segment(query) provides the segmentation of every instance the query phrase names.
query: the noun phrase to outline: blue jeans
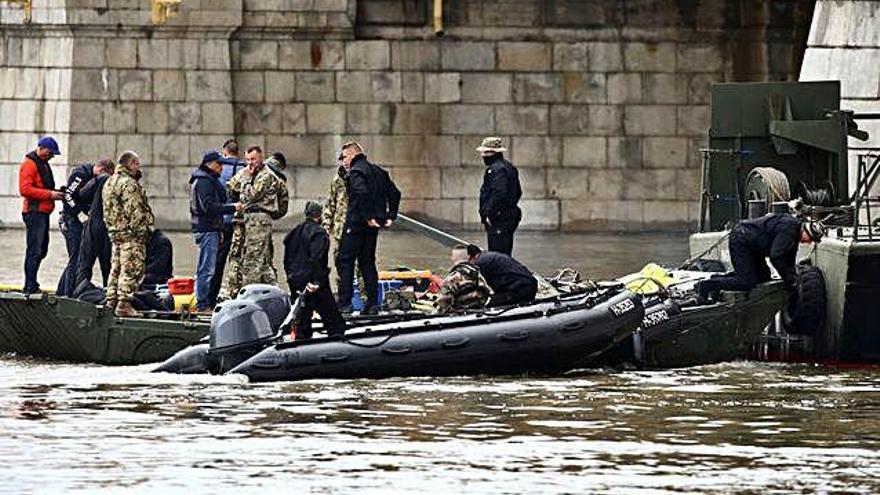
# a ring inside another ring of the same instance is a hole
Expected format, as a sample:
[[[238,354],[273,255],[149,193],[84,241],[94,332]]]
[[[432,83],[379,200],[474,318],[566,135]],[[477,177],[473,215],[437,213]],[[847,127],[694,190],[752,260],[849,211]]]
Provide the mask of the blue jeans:
[[[197,310],[208,310],[212,309],[216,303],[216,295],[212,301],[211,294],[211,284],[214,276],[220,240],[220,232],[197,232],[192,235],[199,250],[196,280],[196,288]]]
[[[40,288],[37,277],[40,265],[42,261],[47,255],[49,242],[49,214],[40,212],[29,212],[22,214],[26,229],[26,250],[24,262],[25,282],[23,290],[26,293],[32,293],[39,292]]]

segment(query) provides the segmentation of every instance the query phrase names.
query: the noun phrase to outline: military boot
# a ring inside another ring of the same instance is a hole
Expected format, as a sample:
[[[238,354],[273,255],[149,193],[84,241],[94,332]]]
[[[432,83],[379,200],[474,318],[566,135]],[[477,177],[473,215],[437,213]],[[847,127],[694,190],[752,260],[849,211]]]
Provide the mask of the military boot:
[[[118,302],[116,299],[112,298],[107,298],[104,303],[104,306],[105,310],[110,311],[115,311]]]
[[[132,307],[130,302],[126,301],[120,301],[116,307],[115,312],[115,316],[120,317],[127,317],[132,318],[143,317],[143,313],[139,312]]]

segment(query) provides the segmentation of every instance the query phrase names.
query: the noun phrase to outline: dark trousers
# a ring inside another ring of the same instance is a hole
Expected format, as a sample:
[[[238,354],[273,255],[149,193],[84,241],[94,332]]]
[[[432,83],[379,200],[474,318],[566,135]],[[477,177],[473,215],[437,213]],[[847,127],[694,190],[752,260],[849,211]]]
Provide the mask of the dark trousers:
[[[366,295],[364,299],[364,311],[378,305],[378,273],[376,265],[376,252],[378,233],[378,229],[368,229],[357,231],[352,231],[346,227],[340,241],[336,262],[337,271],[339,276],[338,301],[340,308],[351,307],[355,268],[355,263],[359,268],[364,279]]]
[[[142,284],[147,286],[166,284],[169,279],[173,277],[173,246],[170,240],[164,233],[159,230],[154,230],[147,243],[144,273]]]
[[[534,300],[537,293],[537,283],[521,283],[513,286],[501,291],[496,291],[489,302],[488,307],[506,306],[530,302]]]
[[[38,273],[41,262],[46,256],[48,252],[49,238],[49,214],[40,212],[30,212],[22,214],[26,229],[26,249],[24,263],[25,282],[23,289],[25,293],[32,293],[39,292],[40,288],[38,281]]]
[[[729,251],[734,272],[731,274],[714,277],[699,283],[696,288],[701,297],[706,298],[711,293],[715,293],[722,290],[737,291],[749,291],[757,285],[770,280],[771,276],[770,270],[763,255],[753,252],[739,232],[733,231],[729,240]]]
[[[74,289],[86,280],[91,280],[95,261],[99,262],[102,275],[103,287],[107,286],[111,267],[112,245],[106,230],[102,225],[92,225],[92,219],[84,224],[82,237],[77,264]]]
[[[500,252],[508,255],[512,254],[514,238],[514,234],[518,226],[518,223],[500,223],[486,226],[488,251]]]
[[[76,273],[79,256],[80,247],[83,235],[83,225],[76,216],[62,215],[60,222],[65,240],[68,257],[68,263],[64,270],[58,283],[57,294],[61,296],[71,296],[76,286]]]
[[[304,317],[296,324],[296,340],[311,339],[313,334],[312,325],[312,313],[317,310],[328,336],[340,336],[344,334],[345,328],[345,322],[338,308],[331,289],[328,278],[320,282],[318,290],[314,292],[305,292],[305,284],[297,284],[287,281],[293,293],[303,292],[305,307]]]
[[[232,224],[224,224],[219,246],[214,273],[212,278],[208,297],[210,301],[216,301],[220,292],[224,275],[225,267],[230,250],[232,237]]]

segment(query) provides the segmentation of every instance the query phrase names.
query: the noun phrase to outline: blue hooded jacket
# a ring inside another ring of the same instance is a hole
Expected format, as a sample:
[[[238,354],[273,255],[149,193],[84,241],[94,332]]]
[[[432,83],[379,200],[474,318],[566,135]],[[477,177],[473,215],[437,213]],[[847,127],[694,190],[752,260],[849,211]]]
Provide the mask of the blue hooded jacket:
[[[222,157],[218,160],[223,166],[223,168],[219,180],[224,189],[230,179],[241,170],[246,167],[246,163],[238,158],[230,157]],[[223,218],[223,223],[226,225],[231,225],[232,221],[232,214],[226,214]]]
[[[220,232],[223,228],[223,216],[235,212],[235,206],[229,203],[224,187],[221,183],[219,177],[215,175],[206,167],[200,166],[191,175],[190,181],[191,186],[190,201],[191,224],[193,232]]]

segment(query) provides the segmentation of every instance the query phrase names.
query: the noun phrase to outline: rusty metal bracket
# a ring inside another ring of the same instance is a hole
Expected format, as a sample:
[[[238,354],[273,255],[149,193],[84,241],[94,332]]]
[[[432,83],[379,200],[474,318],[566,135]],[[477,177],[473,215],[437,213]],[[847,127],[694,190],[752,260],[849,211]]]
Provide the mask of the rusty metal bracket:
[[[32,0],[0,0],[0,2],[4,3],[17,4],[21,4],[23,9],[23,22],[26,24],[30,24],[32,17]]]
[[[166,23],[168,19],[178,14],[180,6],[182,0],[151,0],[151,19],[154,25],[162,25]]]

